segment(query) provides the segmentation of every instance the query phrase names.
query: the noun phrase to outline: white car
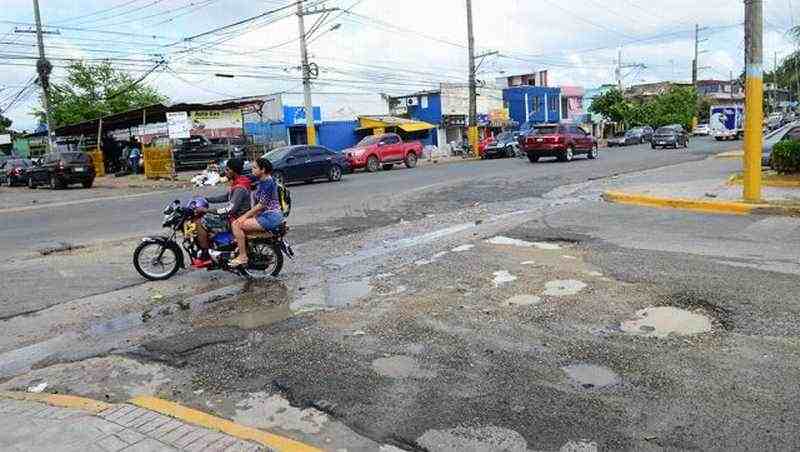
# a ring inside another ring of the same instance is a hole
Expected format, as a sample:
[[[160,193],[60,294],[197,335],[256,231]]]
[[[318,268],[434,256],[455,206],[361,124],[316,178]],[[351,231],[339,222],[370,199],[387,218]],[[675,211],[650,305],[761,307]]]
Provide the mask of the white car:
[[[693,131],[693,135],[696,136],[709,136],[710,134],[710,128],[708,124],[699,124]]]

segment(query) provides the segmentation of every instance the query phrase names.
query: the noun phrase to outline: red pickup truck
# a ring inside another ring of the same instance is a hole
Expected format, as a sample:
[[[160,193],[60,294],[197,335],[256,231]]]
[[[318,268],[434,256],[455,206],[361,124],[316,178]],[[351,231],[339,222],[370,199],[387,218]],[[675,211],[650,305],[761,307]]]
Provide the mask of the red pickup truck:
[[[417,164],[418,159],[422,156],[423,147],[420,141],[403,142],[399,135],[392,133],[369,136],[365,138],[354,147],[343,151],[353,170],[364,168],[369,172],[378,171],[381,167],[385,170],[389,170],[396,164],[403,163],[409,168],[414,168]]]

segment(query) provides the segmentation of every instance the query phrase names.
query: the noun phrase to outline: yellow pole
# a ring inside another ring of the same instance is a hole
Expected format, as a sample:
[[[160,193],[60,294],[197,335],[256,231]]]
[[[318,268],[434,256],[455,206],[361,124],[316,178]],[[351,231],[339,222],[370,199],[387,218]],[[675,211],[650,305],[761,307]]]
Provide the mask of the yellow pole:
[[[470,147],[471,151],[474,156],[478,156],[478,134],[479,134],[477,126],[470,126],[468,129],[468,140]]]
[[[763,27],[763,5],[762,0],[745,0],[746,85],[744,160],[744,199],[748,202],[759,202],[761,198],[761,163],[763,140],[762,134],[763,122],[763,73],[762,65],[763,49],[762,45]]]

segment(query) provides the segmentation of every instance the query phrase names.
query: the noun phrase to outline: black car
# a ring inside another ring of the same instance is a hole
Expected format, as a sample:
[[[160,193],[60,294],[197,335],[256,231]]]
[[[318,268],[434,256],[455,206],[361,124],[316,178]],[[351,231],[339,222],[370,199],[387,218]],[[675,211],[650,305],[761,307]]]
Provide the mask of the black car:
[[[659,147],[665,148],[669,147],[678,148],[679,146],[688,147],[689,141],[689,136],[683,127],[683,126],[675,124],[662,127],[656,130],[652,137],[651,148],[655,149]]]
[[[10,159],[0,164],[0,185],[6,184],[10,187],[16,185],[25,185],[28,178],[28,171],[32,166],[31,160],[25,159]]]
[[[269,159],[273,166],[273,177],[282,184],[299,181],[312,182],[319,178],[325,178],[332,182],[342,180],[342,174],[350,172],[350,166],[344,155],[322,146],[295,145],[276,149],[267,153],[263,157]]]
[[[186,139],[177,139],[172,142],[174,167],[176,171],[189,168],[203,168],[207,166],[211,163],[218,162],[233,157],[240,158],[244,156],[244,148],[234,144],[230,144],[228,140],[217,140],[214,142],[203,136],[197,135],[193,135]]]
[[[638,127],[629,130],[623,134],[619,134],[608,140],[608,147],[619,146],[637,145],[639,144],[650,143],[653,135],[653,129],[648,126],[643,127]]]
[[[91,158],[88,154],[80,152],[55,152],[44,156],[38,163],[28,169],[28,176],[27,180],[29,188],[34,188],[40,185],[47,185],[54,189],[63,188],[71,184],[80,184],[85,188],[91,188],[95,178],[95,169]]]
[[[488,143],[484,150],[483,154],[483,158],[507,157],[511,158],[516,156],[519,148],[518,137],[518,132],[502,132],[495,137],[492,141]]]

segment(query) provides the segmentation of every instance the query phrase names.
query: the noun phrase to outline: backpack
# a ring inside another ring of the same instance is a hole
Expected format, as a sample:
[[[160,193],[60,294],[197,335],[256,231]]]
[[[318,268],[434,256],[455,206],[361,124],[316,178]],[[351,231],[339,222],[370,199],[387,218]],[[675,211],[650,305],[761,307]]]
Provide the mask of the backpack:
[[[282,184],[277,184],[277,192],[281,210],[284,216],[288,218],[291,212],[291,195],[289,190]]]

